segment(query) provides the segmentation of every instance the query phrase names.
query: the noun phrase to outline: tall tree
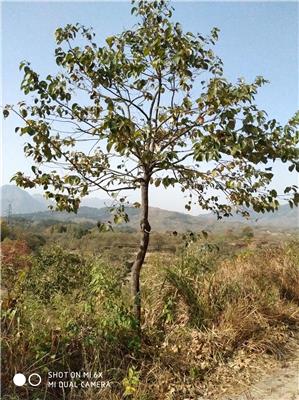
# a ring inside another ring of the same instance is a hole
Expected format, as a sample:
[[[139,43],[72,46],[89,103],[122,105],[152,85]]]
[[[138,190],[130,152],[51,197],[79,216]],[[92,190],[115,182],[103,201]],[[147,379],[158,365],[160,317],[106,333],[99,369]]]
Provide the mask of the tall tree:
[[[247,216],[249,208],[258,212],[273,211],[279,206],[278,194],[270,185],[272,177],[272,162],[279,160],[287,164],[290,171],[299,169],[296,146],[298,142],[298,114],[282,127],[275,119],[267,120],[267,114],[255,105],[255,94],[266,81],[258,76],[252,84],[240,79],[234,84],[224,78],[222,61],[214,54],[212,48],[218,37],[218,29],[214,28],[207,37],[189,32],[184,33],[180,24],[172,21],[172,9],[166,1],[132,1],[132,14],[139,20],[136,26],[117,35],[106,38],[106,45],[98,46],[93,30],[77,24],[57,29],[55,34],[57,47],[55,51],[56,63],[61,71],[42,79],[27,62],[22,62],[19,68],[25,72],[21,87],[26,95],[32,95],[32,101],[20,102],[17,107],[7,106],[4,111],[5,118],[13,110],[23,121],[23,126],[15,128],[17,132],[30,138],[24,149],[25,155],[33,160],[31,177],[19,172],[13,178],[18,186],[26,187],[42,186],[47,197],[55,200],[58,210],[77,211],[81,198],[97,188],[111,195],[125,193],[129,190],[139,190],[141,198],[140,245],[132,270],[132,288],[136,319],[141,321],[140,273],[148,247],[151,228],[149,220],[149,185],[178,186],[190,196],[185,206],[189,211],[194,201],[203,209],[215,212],[219,218],[230,215],[235,211]],[[291,186],[284,189],[291,206],[298,203],[297,187]],[[127,220],[123,196],[114,221]],[[55,170],[48,169],[55,164]]]

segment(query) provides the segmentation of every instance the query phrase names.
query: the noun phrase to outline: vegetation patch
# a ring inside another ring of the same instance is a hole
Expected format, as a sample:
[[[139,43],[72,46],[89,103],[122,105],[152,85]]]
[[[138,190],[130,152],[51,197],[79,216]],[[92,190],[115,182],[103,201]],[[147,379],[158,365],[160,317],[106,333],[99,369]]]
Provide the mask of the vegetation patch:
[[[130,272],[120,261],[113,261],[107,256],[88,257],[50,244],[31,254],[25,251],[26,263],[22,257],[15,259],[13,267],[8,256],[2,257],[3,271],[8,290],[3,299],[2,328],[2,345],[5,367],[2,371],[2,394],[4,399],[62,399],[62,388],[46,388],[48,371],[103,371],[109,385],[100,387],[93,384],[63,388],[66,399],[98,399],[99,393],[103,399],[151,399],[218,398],[229,390],[229,384],[241,376],[244,384],[252,379],[251,370],[261,360],[269,364],[286,356],[294,343],[294,337],[299,321],[299,279],[297,242],[274,244],[254,251],[248,246],[229,256],[221,253],[221,242],[201,239],[180,241],[176,254],[155,252],[149,256],[142,274],[144,311],[142,321],[142,338],[138,334],[138,326],[131,306],[128,279]],[[10,379],[16,371],[38,371],[44,379],[39,389],[16,388]],[[6,239],[4,248],[18,246],[19,242]]]

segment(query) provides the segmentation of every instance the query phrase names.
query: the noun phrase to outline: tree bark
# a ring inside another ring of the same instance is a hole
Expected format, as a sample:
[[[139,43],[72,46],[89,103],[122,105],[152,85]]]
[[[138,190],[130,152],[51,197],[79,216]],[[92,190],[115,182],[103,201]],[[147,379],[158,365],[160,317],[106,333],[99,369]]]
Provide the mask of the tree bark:
[[[138,326],[138,330],[141,334],[141,302],[140,279],[140,274],[141,270],[146,254],[148,247],[150,236],[150,232],[151,228],[148,220],[149,202],[148,192],[149,188],[149,177],[145,177],[141,185],[141,217],[140,224],[141,238],[138,252],[137,253],[136,258],[132,267],[132,293],[134,304],[134,315],[136,319]]]

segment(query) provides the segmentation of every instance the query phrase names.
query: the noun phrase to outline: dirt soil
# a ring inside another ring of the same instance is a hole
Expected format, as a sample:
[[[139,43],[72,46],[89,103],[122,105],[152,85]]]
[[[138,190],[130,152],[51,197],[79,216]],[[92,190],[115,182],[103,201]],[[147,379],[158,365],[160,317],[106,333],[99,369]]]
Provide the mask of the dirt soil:
[[[299,400],[299,347],[294,353],[293,357],[289,361],[283,362],[275,369],[270,373],[267,374],[246,390],[237,395],[229,396],[222,400]]]

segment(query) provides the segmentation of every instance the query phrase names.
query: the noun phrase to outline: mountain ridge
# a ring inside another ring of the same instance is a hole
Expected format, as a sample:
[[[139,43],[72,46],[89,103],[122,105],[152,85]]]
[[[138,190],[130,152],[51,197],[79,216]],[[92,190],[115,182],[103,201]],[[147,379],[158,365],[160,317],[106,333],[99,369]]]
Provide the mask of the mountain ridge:
[[[283,205],[274,213],[257,214],[253,212],[249,220],[238,216],[217,220],[215,214],[202,214],[198,216],[163,209],[156,207],[150,207],[149,213],[152,229],[156,231],[189,231],[224,229],[222,227],[249,225],[253,227],[263,227],[276,230],[290,230],[298,229],[299,225],[299,215],[297,209],[292,209],[287,205]],[[94,223],[101,222],[106,222],[113,219],[109,211],[109,207],[104,207],[107,200],[99,199],[93,199],[90,204],[98,204],[102,206],[97,208],[83,205],[80,207],[77,214],[72,213],[52,211],[47,208],[47,204],[41,200],[42,195],[30,195],[28,192],[13,185],[5,185],[0,188],[1,206],[1,215],[5,215],[5,208],[9,203],[22,206],[22,211],[26,205],[27,212],[20,213],[16,213],[12,210],[13,217],[40,221],[50,219],[62,222],[77,222],[86,221]],[[139,222],[139,209],[132,207],[127,207],[126,211],[128,214],[130,221],[124,225],[138,230]],[[3,199],[7,202],[3,205]]]
[[[1,216],[6,214],[10,203],[12,210],[12,214],[26,214],[34,212],[47,211],[50,205],[54,205],[54,202],[45,198],[42,194],[36,193],[28,193],[27,191],[20,188],[15,185],[4,185],[0,187]],[[82,200],[82,206],[94,207],[95,208],[101,208],[106,206],[106,203],[110,200],[91,197],[87,197]]]

